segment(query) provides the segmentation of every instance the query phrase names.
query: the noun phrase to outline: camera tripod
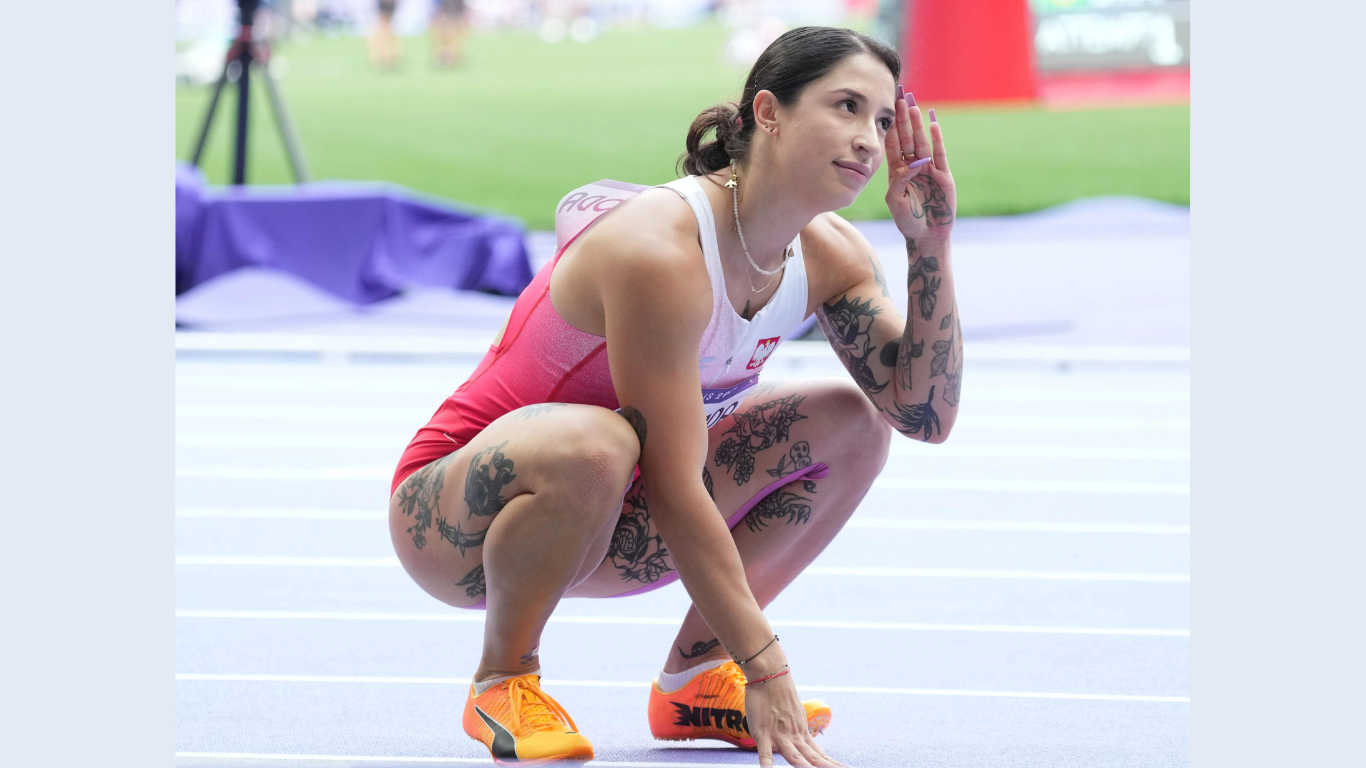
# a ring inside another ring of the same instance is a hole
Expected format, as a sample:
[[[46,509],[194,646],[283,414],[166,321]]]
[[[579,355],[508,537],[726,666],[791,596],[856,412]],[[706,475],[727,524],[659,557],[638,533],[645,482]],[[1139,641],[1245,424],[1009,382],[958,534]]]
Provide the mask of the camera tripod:
[[[216,82],[211,100],[201,126],[191,161],[192,165],[199,166],[218,105],[225,87],[230,81],[237,84],[236,127],[232,184],[240,186],[246,183],[251,72],[254,67],[264,81],[272,110],[296,183],[309,182],[310,174],[299,142],[274,79],[267,66],[270,52],[267,43],[253,40],[253,22],[261,0],[238,0],[239,20],[238,33],[227,53],[223,71]]]

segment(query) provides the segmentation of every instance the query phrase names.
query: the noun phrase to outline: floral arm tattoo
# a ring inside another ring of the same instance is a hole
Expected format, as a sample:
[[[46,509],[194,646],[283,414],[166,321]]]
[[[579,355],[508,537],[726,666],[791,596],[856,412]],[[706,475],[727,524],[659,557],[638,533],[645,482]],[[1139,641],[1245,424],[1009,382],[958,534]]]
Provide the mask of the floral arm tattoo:
[[[951,425],[959,402],[963,357],[962,335],[949,265],[947,244],[939,241],[921,242],[910,238],[906,242],[908,264],[907,277],[908,312],[903,326],[887,300],[890,294],[876,258],[870,257],[873,279],[819,306],[816,316],[827,339],[856,383],[898,431],[921,440],[942,439],[942,427]],[[939,218],[949,213],[926,210]]]

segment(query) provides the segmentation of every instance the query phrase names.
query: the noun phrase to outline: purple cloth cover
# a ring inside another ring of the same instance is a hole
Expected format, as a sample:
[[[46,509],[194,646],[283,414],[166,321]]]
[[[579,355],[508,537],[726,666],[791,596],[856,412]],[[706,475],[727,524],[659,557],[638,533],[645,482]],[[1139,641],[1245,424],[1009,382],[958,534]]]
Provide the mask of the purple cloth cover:
[[[516,295],[533,279],[522,226],[509,219],[469,213],[428,200],[400,187],[379,183],[324,182],[282,187],[207,188],[196,169],[177,166],[176,290],[179,294],[220,275],[248,265],[284,270],[354,304],[366,305],[390,297],[411,286],[438,287]]]

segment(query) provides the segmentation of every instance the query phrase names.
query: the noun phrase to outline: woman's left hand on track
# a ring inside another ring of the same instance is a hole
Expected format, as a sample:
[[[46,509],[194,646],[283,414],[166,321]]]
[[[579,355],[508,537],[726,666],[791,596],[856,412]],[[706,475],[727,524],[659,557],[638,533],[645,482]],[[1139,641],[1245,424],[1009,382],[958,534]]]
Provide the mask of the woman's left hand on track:
[[[886,201],[895,223],[906,238],[919,240],[927,237],[947,241],[956,213],[956,189],[949,169],[941,125],[932,119],[927,125],[919,107],[910,105],[909,100],[897,98],[895,126],[885,134],[884,145],[887,159],[889,185]]]

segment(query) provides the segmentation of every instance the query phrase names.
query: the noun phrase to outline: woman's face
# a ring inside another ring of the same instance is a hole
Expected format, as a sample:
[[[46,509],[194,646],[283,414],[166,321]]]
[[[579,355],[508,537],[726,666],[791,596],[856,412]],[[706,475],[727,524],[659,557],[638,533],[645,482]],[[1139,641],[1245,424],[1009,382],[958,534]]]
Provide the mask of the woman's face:
[[[778,111],[777,145],[779,162],[809,197],[809,203],[824,210],[836,210],[851,205],[882,163],[884,135],[894,127],[896,82],[887,67],[872,54],[859,54],[845,59],[824,77],[807,85],[796,104]]]

